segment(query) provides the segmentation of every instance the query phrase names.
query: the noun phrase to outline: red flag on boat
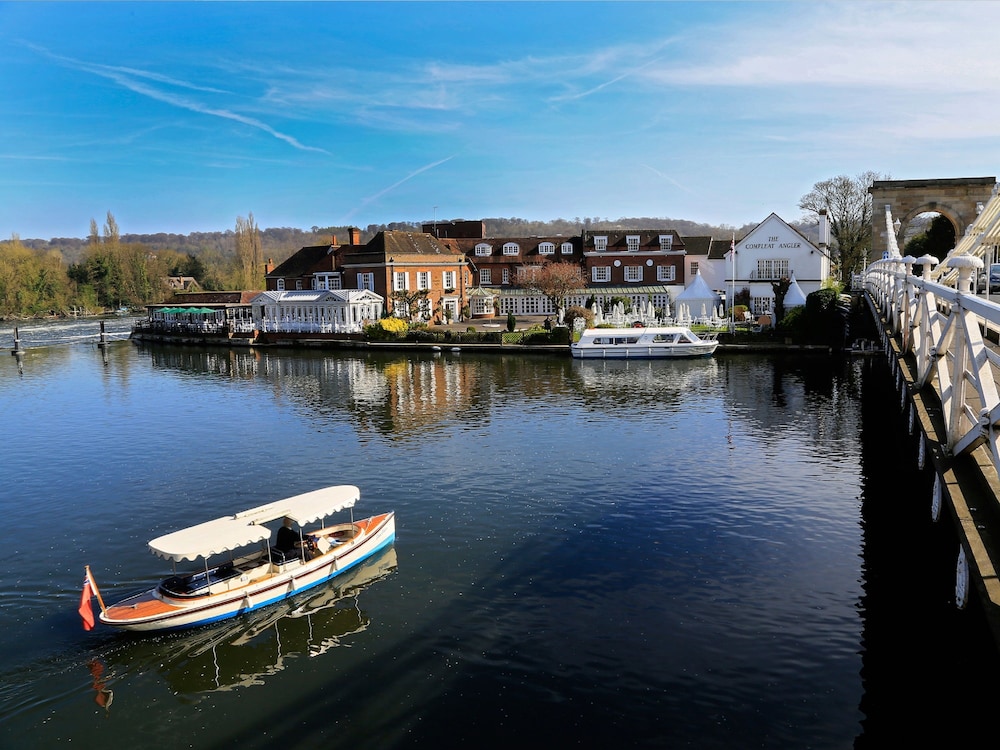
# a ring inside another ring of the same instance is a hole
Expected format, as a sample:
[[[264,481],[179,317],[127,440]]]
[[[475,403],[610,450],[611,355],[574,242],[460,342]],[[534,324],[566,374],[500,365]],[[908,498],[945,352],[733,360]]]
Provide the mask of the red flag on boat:
[[[85,574],[80,603],[78,610],[83,622],[83,626],[84,630],[88,631],[93,629],[95,625],[95,620],[93,611],[91,605],[91,599],[94,595],[96,588],[92,583],[89,568]]]

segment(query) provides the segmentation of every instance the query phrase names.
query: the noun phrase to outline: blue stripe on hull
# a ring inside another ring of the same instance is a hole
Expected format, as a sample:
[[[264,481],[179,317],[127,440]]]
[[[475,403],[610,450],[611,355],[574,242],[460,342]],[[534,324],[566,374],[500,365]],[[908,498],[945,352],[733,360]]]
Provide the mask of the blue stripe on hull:
[[[314,582],[281,595],[256,604],[249,608],[245,607],[225,614],[200,620],[182,625],[171,627],[158,628],[157,632],[175,632],[205,625],[236,617],[288,599],[329,581],[352,569],[358,565],[376,554],[394,542],[395,538],[395,532],[381,544],[346,567],[340,568],[329,575]]]

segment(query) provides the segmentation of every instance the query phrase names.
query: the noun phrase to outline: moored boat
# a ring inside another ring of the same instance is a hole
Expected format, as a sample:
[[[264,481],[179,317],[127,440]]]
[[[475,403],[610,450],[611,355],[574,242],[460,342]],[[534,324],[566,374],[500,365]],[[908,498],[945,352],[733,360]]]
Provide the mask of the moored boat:
[[[579,340],[571,344],[571,355],[576,358],[600,358],[613,359],[644,358],[678,358],[711,356],[719,345],[716,333],[707,333],[700,336],[685,327],[637,327],[633,328],[596,328],[583,330]]]
[[[392,511],[355,521],[352,508],[361,495],[358,488],[349,484],[324,488],[209,521],[153,539],[148,544],[154,554],[175,563],[175,573],[152,588],[105,607],[88,567],[80,610],[87,628],[90,603],[88,585],[101,603],[100,622],[119,629],[139,631],[157,631],[190,627],[226,619],[272,604],[312,588],[358,565],[395,540],[395,520]],[[177,562],[202,560],[204,566],[196,572],[176,574]],[[326,525],[326,517],[350,510],[351,516],[348,522]],[[283,519],[285,528],[279,531],[275,544],[271,544],[272,530],[266,524]]]

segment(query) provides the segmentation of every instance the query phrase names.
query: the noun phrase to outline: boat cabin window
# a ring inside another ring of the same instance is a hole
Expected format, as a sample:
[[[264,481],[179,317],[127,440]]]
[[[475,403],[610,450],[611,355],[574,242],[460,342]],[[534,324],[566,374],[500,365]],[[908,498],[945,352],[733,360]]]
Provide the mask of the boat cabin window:
[[[637,344],[639,340],[639,335],[635,336],[619,336],[615,337],[611,336],[604,336],[594,337],[592,340],[593,345],[601,345],[608,346]]]
[[[654,343],[666,343],[671,344],[676,343],[677,339],[677,333],[672,333],[670,334],[656,334],[653,338]]]

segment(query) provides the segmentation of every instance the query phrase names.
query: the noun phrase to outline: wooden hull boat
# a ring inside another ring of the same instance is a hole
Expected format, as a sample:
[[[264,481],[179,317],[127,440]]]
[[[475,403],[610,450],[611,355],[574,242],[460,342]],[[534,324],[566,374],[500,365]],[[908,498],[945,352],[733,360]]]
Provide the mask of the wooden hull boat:
[[[350,485],[325,488],[248,510],[163,536],[149,542],[150,549],[158,556],[175,561],[204,559],[204,567],[197,572],[170,576],[155,587],[103,608],[98,619],[108,626],[131,631],[159,631],[191,627],[219,621],[278,602],[312,588],[349,570],[394,542],[396,520],[391,512],[342,523],[326,526],[325,517],[352,507],[360,495],[358,488]],[[284,552],[270,545],[271,530],[265,524],[285,517],[298,525],[299,543],[294,550]],[[228,553],[229,560],[210,565],[208,558]],[[320,526],[307,530],[302,527],[320,522]],[[88,568],[87,581],[93,582]]]
[[[706,334],[700,337],[685,327],[638,327],[634,328],[605,328],[587,329],[582,332],[580,340],[571,345],[571,353],[574,358],[623,359],[685,358],[711,356],[719,345],[715,334]]]

